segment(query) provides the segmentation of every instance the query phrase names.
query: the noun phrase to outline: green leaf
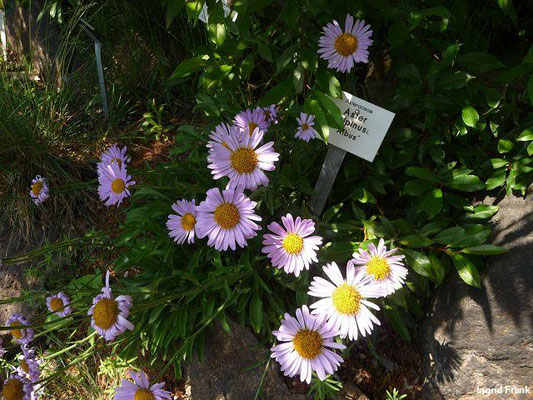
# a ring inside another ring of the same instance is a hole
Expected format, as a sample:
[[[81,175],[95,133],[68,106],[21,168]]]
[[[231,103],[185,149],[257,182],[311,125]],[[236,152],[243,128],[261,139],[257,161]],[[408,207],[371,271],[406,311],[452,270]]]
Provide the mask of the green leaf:
[[[448,245],[453,245],[465,239],[466,236],[465,231],[462,227],[452,227],[446,229],[442,231],[434,237],[434,240],[440,243]]]
[[[192,20],[196,21],[197,20],[205,4],[205,0],[187,0],[185,4],[188,17]]]
[[[326,116],[323,110],[320,106],[319,101],[308,97],[304,105],[307,112],[314,115],[320,131],[321,132],[325,142],[327,143],[329,136],[329,127]]]
[[[270,48],[271,47],[264,43],[260,43],[258,46],[258,52],[261,57],[267,61],[272,62],[273,60],[272,53]]]
[[[215,62],[198,57],[185,60],[178,65],[171,76],[171,79],[181,78],[186,76],[190,74],[204,69],[209,66],[215,65]]]
[[[431,240],[424,236],[412,234],[407,236],[400,240],[400,244],[410,247],[425,247],[429,246],[434,242]]]
[[[517,139],[519,141],[529,141],[533,140],[533,129],[525,129],[525,130],[521,132]]]
[[[255,293],[250,303],[249,312],[250,310],[250,320],[253,327],[256,332],[259,333],[261,329],[263,319],[262,302],[261,298]]]
[[[527,150],[528,155],[531,155],[529,156],[533,155],[533,142],[532,142],[528,145]]]
[[[429,259],[436,279],[436,284],[439,285],[442,283],[446,274],[446,268],[445,266],[433,252],[430,252],[428,256]]]
[[[502,68],[506,66],[493,55],[488,53],[478,52],[473,52],[461,56],[457,58],[458,63],[464,67],[472,71],[482,73],[492,70]]]
[[[477,206],[474,209],[474,213],[468,215],[463,218],[465,219],[481,219],[479,220],[489,219],[499,210],[499,206],[487,205],[482,204]]]
[[[406,174],[410,176],[415,177],[432,182],[438,183],[440,180],[438,176],[433,172],[426,168],[416,167],[408,167],[406,170]]]
[[[515,24],[519,21],[517,21],[517,16],[515,10],[513,6],[512,0],[498,0],[498,4],[502,10]]]
[[[477,125],[479,121],[479,115],[477,111],[472,107],[468,106],[462,109],[462,118],[465,124],[470,127],[473,128],[477,127]]]
[[[294,92],[292,81],[292,79],[288,79],[271,88],[263,97],[261,97],[258,103],[261,106],[267,106],[271,104],[278,104],[284,97],[291,96]]]
[[[472,286],[479,288],[481,288],[481,280],[477,269],[470,259],[460,254],[454,253],[448,253],[452,259],[455,266],[459,274],[463,281]]]
[[[302,92],[303,90],[304,84],[304,80],[305,72],[302,63],[298,64],[293,73],[293,84],[295,89],[295,93],[298,94]]]
[[[435,185],[425,180],[415,179],[416,180],[409,181],[405,184],[402,190],[402,194],[413,196],[418,196],[432,189]]]
[[[507,160],[498,158],[494,158],[490,160],[491,164],[494,169],[497,169],[508,165],[509,162]]]
[[[344,121],[341,112],[340,108],[331,100],[331,98],[317,90],[313,89],[313,94],[317,99],[321,105],[324,109],[327,117],[329,117],[328,121],[331,120],[333,127],[340,130],[344,130]]]
[[[208,24],[207,24],[209,35],[210,40],[214,43],[220,46],[224,42],[226,37],[226,33],[225,16],[223,7],[222,2],[217,2],[214,6],[210,8],[210,12],[208,16]]]
[[[185,4],[185,0],[169,0],[167,6],[166,21],[166,23],[167,29],[175,18],[179,15],[183,8]]]
[[[430,218],[436,215],[441,211],[443,204],[443,194],[441,188],[434,189],[423,197],[421,203],[421,208],[427,213]]]
[[[473,76],[464,71],[449,70],[441,72],[438,76],[438,81],[436,85],[436,88],[444,90],[453,90],[461,88],[467,85],[470,80],[474,78]]]
[[[402,252],[406,257],[409,267],[413,269],[417,274],[424,276],[433,280],[435,279],[431,266],[431,264],[427,256],[422,253],[412,250],[407,249],[403,249]]]
[[[383,310],[385,316],[389,321],[394,328],[400,335],[404,340],[412,340],[408,329],[402,317],[398,311],[397,306],[393,306],[386,304]]]
[[[497,255],[505,253],[507,250],[504,248],[500,246],[489,244],[485,244],[476,246],[472,247],[469,247],[462,250],[463,253],[471,254],[476,255]]]
[[[512,141],[503,139],[500,139],[498,142],[498,149],[499,153],[504,154],[502,153],[507,153],[512,150],[513,146],[514,148],[514,144]]]
[[[446,184],[449,187],[458,190],[467,192],[471,192],[479,190],[485,188],[485,184],[481,181],[479,177],[469,174],[468,169],[458,169],[451,172],[451,177],[448,178]]]

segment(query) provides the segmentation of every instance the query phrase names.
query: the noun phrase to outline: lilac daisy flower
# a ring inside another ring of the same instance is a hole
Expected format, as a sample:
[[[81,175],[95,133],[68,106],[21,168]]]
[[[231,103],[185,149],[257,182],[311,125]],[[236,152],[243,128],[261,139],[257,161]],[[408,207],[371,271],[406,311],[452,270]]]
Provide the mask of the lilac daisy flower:
[[[208,237],[208,245],[213,246],[218,250],[226,251],[228,247],[235,251],[237,243],[241,248],[247,246],[247,240],[252,238],[257,235],[256,231],[262,229],[253,221],[261,221],[261,217],[255,214],[254,209],[257,203],[251,200],[243,194],[242,188],[232,189],[225,190],[221,192],[218,188],[213,188],[207,191],[206,200],[200,203],[197,207],[197,222],[196,231],[199,238]]]
[[[291,214],[287,214],[286,216],[281,218],[283,226],[276,222],[271,223],[267,228],[273,233],[264,235],[263,247],[262,252],[267,254],[268,258],[270,258],[274,267],[283,268],[286,273],[293,273],[298,277],[304,268],[308,270],[311,263],[318,261],[316,255],[320,245],[322,244],[322,237],[318,236],[310,236],[315,230],[315,223],[310,219],[302,219],[298,217],[294,220]]]
[[[5,355],[7,351],[6,350],[3,346],[3,340],[0,336],[0,358],[1,358]]]
[[[353,17],[347,13],[345,21],[345,32],[342,31],[336,19],[323,28],[323,34],[319,40],[319,48],[318,52],[321,58],[328,60],[328,67],[335,69],[340,72],[348,72],[354,67],[355,63],[361,62],[368,63],[368,48],[372,45],[370,25],[365,25],[365,21],[356,20],[355,23]]]
[[[64,292],[59,292],[58,294],[50,296],[46,298],[46,304],[49,311],[55,314],[60,317],[65,317],[73,312],[70,306],[70,299]]]
[[[276,106],[277,105],[273,104],[271,105],[263,108],[264,117],[267,123],[267,128],[278,123]]]
[[[297,120],[299,124],[298,130],[295,135],[296,138],[299,138],[307,142],[317,137],[317,131],[313,128],[314,124],[314,120],[315,116],[311,114],[307,114],[302,112]]]
[[[372,242],[368,246],[368,251],[360,249],[359,251],[352,254],[353,259],[348,262],[348,265],[353,265],[356,272],[362,271],[367,276],[371,278],[371,282],[383,288],[385,293],[384,295],[388,295],[394,292],[403,286],[408,273],[408,269],[404,267],[403,261],[405,255],[392,255],[398,251],[397,247],[388,251],[383,239],[380,239],[377,248]]]
[[[234,121],[235,125],[244,133],[248,133],[250,135],[254,132],[257,127],[261,132],[266,132],[268,128],[268,123],[265,117],[264,112],[259,106],[253,110],[249,109],[243,111],[234,117]]]
[[[131,159],[126,155],[127,147],[120,148],[116,145],[112,145],[108,150],[101,154],[101,161],[97,165],[97,169],[99,176],[102,170],[107,168],[106,167],[116,162],[120,168],[123,164],[126,165]]]
[[[127,175],[127,171],[125,165],[119,166],[118,163],[112,163],[100,171],[98,192],[101,200],[103,201],[107,200],[105,204],[108,207],[115,204],[119,206],[124,199],[130,195],[129,187],[135,185],[135,181],[132,180],[131,176]]]
[[[315,276],[308,291],[308,295],[323,298],[310,306],[313,314],[320,315],[327,319],[330,326],[340,332],[341,338],[348,336],[350,340],[357,340],[359,331],[363,337],[372,331],[373,323],[380,325],[379,320],[370,312],[369,308],[379,310],[378,306],[364,299],[372,297],[379,297],[383,295],[382,289],[374,285],[370,284],[363,271],[356,272],[352,265],[347,265],[346,279],[344,279],[339,268],[334,261],[322,268],[331,281]]]
[[[29,348],[25,345],[21,345],[23,353],[20,359],[20,365],[17,370],[19,374],[28,378],[31,382],[35,382],[39,380],[40,374],[40,368],[39,363],[36,359],[35,354],[35,349]]]
[[[232,125],[221,123],[215,127],[215,130],[210,132],[212,133],[208,136],[211,140],[205,145],[210,151],[214,148],[216,144],[219,144],[226,148],[228,147],[227,143],[230,137],[238,137],[242,136],[242,132],[236,127]]]
[[[9,378],[5,380],[2,390],[3,397],[7,400],[33,400],[34,396],[33,395],[34,391],[33,384],[25,377],[17,373],[13,373]]]
[[[275,169],[274,162],[279,159],[279,154],[274,151],[273,146],[273,142],[269,142],[257,148],[263,138],[263,133],[257,129],[250,135],[244,135],[228,137],[226,142],[227,146],[217,145],[213,146],[212,153],[208,156],[209,166],[214,179],[219,179],[225,176],[229,177],[228,188],[235,188],[240,186],[246,189],[255,190],[261,185],[268,185],[269,179],[263,171],[271,171]]]
[[[149,380],[144,372],[135,373],[131,370],[130,375],[134,382],[124,379],[122,380],[121,385],[115,389],[115,393],[114,400],[156,400],[171,399],[171,393],[162,389],[165,383],[163,382],[150,386]]]
[[[272,333],[281,343],[271,348],[271,357],[276,359],[285,375],[291,377],[299,374],[301,381],[311,382],[312,372],[316,372],[320,380],[324,380],[327,374],[333,374],[343,360],[340,356],[330,349],[345,349],[344,345],[335,342],[334,338],[339,333],[324,323],[324,319],[310,314],[306,305],[301,308],[297,309],[295,318],[286,313],[279,329]]]
[[[112,341],[118,336],[126,331],[126,329],[133,330],[135,326],[126,319],[129,315],[132,302],[131,296],[125,295],[121,295],[114,299],[109,286],[109,271],[106,272],[106,285],[102,289],[102,294],[97,295],[93,300],[93,304],[89,310],[88,315],[92,316],[91,321],[91,326],[107,341]]]
[[[13,337],[18,343],[23,344],[29,344],[33,340],[34,336],[34,330],[31,328],[25,329],[21,327],[25,325],[30,325],[30,323],[22,314],[18,313],[14,313],[8,318],[6,325],[12,327],[18,327],[9,331]]]
[[[196,210],[195,200],[190,201],[184,200],[179,200],[174,204],[172,205],[172,209],[179,215],[169,214],[166,225],[169,231],[169,235],[176,243],[181,244],[187,240],[188,243],[194,243],[196,220],[197,211]]]
[[[49,196],[49,188],[46,179],[38,175],[32,180],[30,188],[30,195],[36,205],[39,205],[45,201]]]

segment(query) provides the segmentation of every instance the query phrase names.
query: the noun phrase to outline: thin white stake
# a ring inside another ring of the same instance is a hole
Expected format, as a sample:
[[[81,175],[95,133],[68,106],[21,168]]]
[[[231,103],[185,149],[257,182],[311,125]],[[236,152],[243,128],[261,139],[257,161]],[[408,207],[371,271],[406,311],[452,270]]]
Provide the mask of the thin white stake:
[[[1,42],[0,46],[2,51],[3,59],[5,61],[7,61],[7,41],[5,25],[5,14],[4,9],[0,10],[0,42]]]

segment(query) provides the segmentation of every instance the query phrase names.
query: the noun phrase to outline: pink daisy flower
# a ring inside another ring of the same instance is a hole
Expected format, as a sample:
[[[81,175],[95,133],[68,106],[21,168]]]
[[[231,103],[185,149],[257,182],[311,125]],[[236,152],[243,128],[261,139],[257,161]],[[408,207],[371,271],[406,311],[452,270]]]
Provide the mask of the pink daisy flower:
[[[5,380],[3,385],[2,390],[3,397],[7,400],[34,400],[34,388],[32,382],[22,375],[18,373],[15,373]]]
[[[252,238],[257,235],[256,231],[262,229],[253,221],[261,221],[261,217],[255,214],[254,210],[257,203],[251,200],[243,194],[242,188],[232,189],[225,190],[221,192],[218,188],[213,188],[207,191],[206,200],[200,203],[197,209],[197,220],[196,231],[199,238],[208,237],[208,245],[213,246],[218,250],[226,251],[228,247],[235,251],[237,243],[241,248],[247,246],[247,240]]]
[[[317,131],[313,128],[314,124],[314,120],[315,116],[310,114],[309,115],[302,112],[297,120],[299,124],[298,130],[295,135],[296,138],[299,138],[307,142],[317,137]]]
[[[97,295],[93,300],[93,304],[87,314],[91,316],[91,326],[107,341],[111,341],[128,329],[133,331],[134,325],[126,319],[129,315],[132,304],[132,300],[130,296],[126,295],[120,295],[115,299],[112,295],[112,291],[109,285],[109,271],[106,272],[106,285],[102,289],[102,294]]]
[[[144,372],[135,373],[131,370],[130,375],[134,382],[124,379],[121,381],[121,386],[116,388],[115,391],[114,400],[157,400],[170,399],[172,398],[170,392],[163,390],[165,383],[163,382],[156,384],[150,386],[149,380]]]
[[[352,265],[347,265],[346,279],[344,279],[337,264],[333,262],[324,266],[323,270],[331,281],[315,276],[309,289],[308,295],[323,298],[311,305],[312,313],[326,318],[330,326],[340,332],[341,339],[348,336],[350,340],[357,340],[359,331],[363,337],[372,332],[373,324],[380,325],[379,321],[368,309],[380,310],[378,306],[364,299],[372,297],[379,297],[383,295],[382,289],[369,283],[365,276],[363,271],[356,272]]]
[[[181,244],[187,240],[188,243],[194,243],[196,220],[197,211],[196,210],[195,200],[190,201],[184,200],[179,200],[174,204],[172,205],[172,209],[179,215],[170,214],[166,224],[169,231],[169,235],[176,243]]]
[[[23,344],[29,344],[33,340],[34,336],[34,331],[32,328],[24,329],[23,326],[26,325],[30,325],[30,323],[22,314],[18,313],[13,313],[9,318],[6,323],[7,326],[13,327],[15,328],[9,331],[12,336],[18,343]]]
[[[210,132],[212,133],[209,136],[210,140],[206,145],[207,148],[210,149],[210,154],[212,149],[217,143],[227,148],[227,143],[230,137],[239,137],[243,135],[240,129],[232,125],[221,123],[215,127],[215,130]]]
[[[130,158],[126,155],[127,147],[120,148],[116,145],[112,145],[108,150],[101,154],[101,160],[97,165],[97,169],[99,176],[102,169],[106,169],[107,166],[112,164],[116,162],[120,168],[124,163],[125,167],[130,160]]]
[[[262,141],[263,137],[263,133],[256,128],[254,132],[250,135],[231,136],[226,139],[226,147],[219,144],[214,146],[211,153],[208,157],[209,166],[214,179],[219,179],[225,176],[229,177],[230,180],[227,188],[235,188],[240,186],[246,189],[255,190],[261,185],[268,185],[269,179],[263,171],[271,171],[275,169],[274,162],[279,159],[279,154],[274,151],[273,146],[273,142],[269,142],[257,148]]]
[[[299,374],[302,382],[310,383],[314,370],[320,380],[326,379],[326,374],[333,374],[343,360],[333,349],[345,349],[344,345],[335,342],[334,338],[339,333],[324,323],[324,319],[310,314],[306,305],[301,308],[297,309],[295,318],[286,313],[279,329],[272,333],[281,343],[271,348],[271,357],[276,359],[285,375],[291,377]]]
[[[276,106],[277,105],[273,104],[271,105],[263,108],[263,111],[265,119],[267,123],[267,128],[278,123]]]
[[[58,294],[50,296],[46,298],[46,304],[49,311],[55,314],[60,317],[64,317],[72,313],[72,310],[70,306],[70,299],[64,292],[59,292]]]
[[[32,180],[30,188],[30,195],[36,205],[39,205],[45,201],[49,196],[49,188],[46,179],[38,175]]]
[[[243,111],[235,116],[234,121],[235,125],[244,133],[248,133],[250,135],[254,132],[257,127],[261,132],[266,132],[268,128],[268,123],[265,117],[264,111],[259,106],[253,110],[249,109]]]
[[[102,169],[99,178],[99,185],[98,192],[101,200],[106,201],[105,205],[108,206],[115,205],[119,206],[123,200],[130,195],[129,187],[135,185],[135,181],[132,180],[131,176],[127,175],[127,170],[123,163],[120,167],[117,163],[113,163]]]
[[[347,13],[345,21],[345,28],[344,33],[336,20],[326,25],[323,29],[323,34],[319,40],[319,51],[320,57],[328,61],[328,67],[335,69],[340,72],[348,72],[354,67],[355,63],[361,62],[368,63],[368,48],[372,45],[370,25],[365,25],[365,21],[356,20],[355,23],[353,17]]]
[[[372,283],[378,285],[384,289],[385,295],[389,295],[402,287],[408,274],[408,269],[404,267],[403,260],[405,255],[392,255],[398,251],[398,248],[388,250],[384,243],[384,239],[380,239],[377,247],[371,242],[368,246],[368,251],[362,249],[352,254],[353,259],[348,262],[348,265],[353,265],[357,274],[361,271],[370,278]]]
[[[21,346],[23,353],[19,359],[20,365],[17,371],[20,375],[27,377],[31,382],[35,382],[39,380],[40,374],[40,368],[39,363],[36,359],[35,353],[35,349],[26,347],[28,345],[23,345]]]
[[[310,219],[302,219],[298,217],[294,220],[291,214],[287,214],[286,216],[281,218],[283,226],[276,222],[271,223],[267,228],[272,232],[264,235],[262,252],[267,254],[267,257],[271,259],[272,265],[280,269],[284,269],[286,273],[293,273],[298,277],[304,268],[308,270],[311,263],[318,261],[316,255],[320,245],[322,244],[322,237],[318,236],[310,236],[315,230],[315,223]]]

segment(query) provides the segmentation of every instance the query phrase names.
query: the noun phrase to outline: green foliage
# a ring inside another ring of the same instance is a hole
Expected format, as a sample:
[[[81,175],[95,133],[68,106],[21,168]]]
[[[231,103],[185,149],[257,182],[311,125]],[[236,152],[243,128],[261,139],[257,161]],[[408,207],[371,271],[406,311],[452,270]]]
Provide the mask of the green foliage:
[[[407,394],[400,394],[400,393],[397,388],[393,388],[392,392],[386,391],[386,399],[384,400],[401,400],[407,397]]]
[[[343,386],[342,382],[335,379],[331,376],[329,376],[324,380],[322,381],[315,376],[314,375],[307,395],[310,398],[318,400],[326,400],[335,398]]]

